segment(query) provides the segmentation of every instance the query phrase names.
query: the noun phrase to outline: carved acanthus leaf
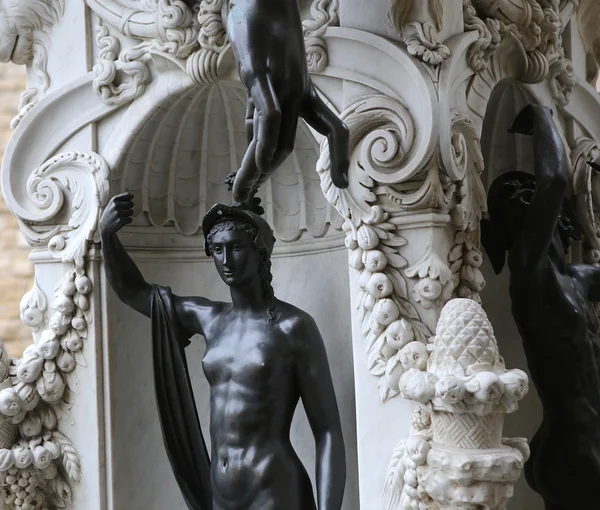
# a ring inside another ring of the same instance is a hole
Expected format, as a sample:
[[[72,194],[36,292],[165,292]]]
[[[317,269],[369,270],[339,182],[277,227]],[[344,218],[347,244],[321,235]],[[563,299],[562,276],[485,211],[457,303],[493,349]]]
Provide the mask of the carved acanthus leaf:
[[[449,48],[436,39],[436,35],[434,27],[431,23],[427,22],[423,23],[413,22],[408,24],[408,28],[405,33],[407,34],[404,39],[409,53],[423,61],[425,63],[434,66],[439,65],[451,55]]]
[[[451,215],[457,231],[453,247],[449,255],[449,263],[453,278],[454,296],[479,301],[479,292],[485,287],[485,280],[480,269],[483,259],[479,246],[480,244],[478,230],[482,216],[487,210],[487,195],[481,179],[484,163],[478,131],[469,118],[460,110],[454,109],[450,111],[450,147],[442,148],[446,170],[458,183],[455,203]]]
[[[21,218],[21,229],[26,238],[31,242],[38,245],[48,243],[48,247],[55,257],[65,262],[73,262],[79,267],[83,267],[83,259],[87,246],[87,241],[93,238],[99,220],[100,210],[108,200],[108,180],[109,170],[105,161],[96,153],[71,152],[57,155],[35,170],[28,179],[27,188],[31,202],[37,210],[30,213],[27,218]],[[65,202],[65,189],[70,192],[71,214],[66,228],[62,226],[47,228],[41,225],[53,218],[57,223]],[[32,223],[39,225],[33,228]]]

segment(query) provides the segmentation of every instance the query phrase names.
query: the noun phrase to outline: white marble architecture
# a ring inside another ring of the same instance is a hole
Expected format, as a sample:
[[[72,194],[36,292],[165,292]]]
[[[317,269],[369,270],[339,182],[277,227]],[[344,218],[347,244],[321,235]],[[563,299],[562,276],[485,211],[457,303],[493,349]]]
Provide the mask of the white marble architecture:
[[[351,128],[351,187],[342,193],[330,185],[328,146],[303,125],[293,155],[261,193],[278,238],[274,266],[276,293],[313,314],[326,340],[345,428],[349,473],[344,509],[379,510],[386,507],[386,474],[398,442],[428,420],[398,393],[405,370],[424,369],[429,350],[435,358],[439,345],[432,340],[443,305],[453,297],[483,301],[508,367],[526,369],[520,343],[509,315],[506,281],[492,276],[479,247],[478,223],[485,213],[486,188],[496,176],[510,169],[528,169],[532,148],[505,132],[520,107],[533,100],[553,107],[573,159],[573,186],[585,240],[573,249],[573,257],[600,264],[597,178],[584,163],[588,159],[600,160],[600,98],[592,85],[598,74],[600,9],[593,0],[301,0],[309,64],[317,89]],[[6,482],[7,508],[72,508],[78,510],[184,509],[163,450],[153,395],[148,322],[123,307],[105,284],[96,234],[98,216],[111,195],[126,190],[136,194],[137,217],[122,238],[150,280],[172,286],[176,292],[220,297],[225,293],[201,248],[200,218],[214,202],[228,200],[222,179],[237,166],[245,149],[243,97],[224,27],[226,0],[202,0],[193,11],[178,0],[0,0],[0,59],[28,65],[29,79],[2,168],[2,191],[31,246],[37,284],[21,303],[22,320],[32,328],[33,344],[19,361],[0,356],[1,471]],[[541,414],[533,391],[515,419],[507,419],[506,435],[531,437]],[[207,394],[200,368],[202,340],[189,349],[199,409],[206,424]],[[293,438],[310,472],[315,453],[308,426],[300,411]],[[541,510],[544,504],[520,480],[508,508]],[[407,508],[453,508],[436,500]],[[507,478],[506,497],[511,493],[515,472]],[[501,508],[495,499],[481,503],[488,508]],[[422,456],[422,445],[414,444],[408,450]],[[461,418],[450,413],[443,418],[453,423]]]

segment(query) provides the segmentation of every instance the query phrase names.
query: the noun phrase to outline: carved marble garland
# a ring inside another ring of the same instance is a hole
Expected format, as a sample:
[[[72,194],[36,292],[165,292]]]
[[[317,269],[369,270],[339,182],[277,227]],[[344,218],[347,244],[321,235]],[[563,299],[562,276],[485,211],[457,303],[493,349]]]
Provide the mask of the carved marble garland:
[[[426,423],[416,427],[414,435],[398,443],[387,474],[383,505],[387,510],[414,509],[425,510],[429,508],[452,509],[469,505],[481,505],[491,509],[504,509],[513,492],[513,487],[529,455],[529,449],[525,439],[502,439],[503,415],[516,411],[518,403],[528,392],[528,377],[522,370],[507,370],[499,353],[492,327],[480,305],[470,299],[455,299],[448,302],[442,310],[436,332],[429,349],[432,353],[426,366],[410,369],[401,377],[399,385],[403,396],[418,403],[420,411],[430,416]]]
[[[406,269],[407,263],[398,250],[407,243],[400,234],[396,219],[390,214],[397,208],[377,204],[377,196],[373,191],[375,180],[370,176],[383,168],[399,168],[414,143],[414,126],[409,112],[401,103],[385,96],[374,95],[362,98],[351,103],[341,115],[350,130],[350,154],[359,153],[349,190],[340,190],[331,184],[329,150],[325,142],[317,167],[321,180],[321,185],[327,199],[345,219],[343,229],[346,233],[346,245],[350,252],[349,265],[359,273],[359,301],[358,316],[367,351],[369,372],[378,378],[380,397],[384,401],[398,394],[397,382],[404,371],[427,362],[425,345],[430,331],[421,321],[417,311],[409,299],[407,282],[400,270]]]
[[[108,199],[108,167],[98,154],[67,153],[54,157],[32,173],[28,181],[29,198],[39,211],[31,218],[20,218],[23,233],[33,245],[46,246],[50,252],[68,266],[66,274],[55,286],[55,298],[50,308],[47,298],[37,285],[21,299],[21,320],[34,330],[34,343],[25,350],[21,359],[8,359],[4,345],[0,345],[0,481],[7,506],[19,510],[62,508],[70,502],[73,485],[81,482],[82,476],[78,454],[69,439],[58,430],[59,417],[69,418],[69,391],[77,391],[76,366],[86,366],[84,350],[88,327],[92,319],[90,298],[92,283],[86,272],[85,257],[89,240],[93,238],[101,208]],[[63,209],[66,199],[64,190],[69,191],[71,213],[67,228],[56,227],[52,228],[33,226],[57,216]]]

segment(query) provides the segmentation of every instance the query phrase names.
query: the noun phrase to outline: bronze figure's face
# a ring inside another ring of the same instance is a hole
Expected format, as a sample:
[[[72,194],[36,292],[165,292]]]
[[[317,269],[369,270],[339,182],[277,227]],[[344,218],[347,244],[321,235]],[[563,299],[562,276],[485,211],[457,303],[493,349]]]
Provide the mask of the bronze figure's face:
[[[219,230],[219,224],[215,227],[216,232],[211,232],[211,249],[214,262],[218,272],[224,282],[229,286],[241,286],[251,284],[259,274],[260,266],[260,261],[258,252],[255,245],[255,234],[247,230]]]

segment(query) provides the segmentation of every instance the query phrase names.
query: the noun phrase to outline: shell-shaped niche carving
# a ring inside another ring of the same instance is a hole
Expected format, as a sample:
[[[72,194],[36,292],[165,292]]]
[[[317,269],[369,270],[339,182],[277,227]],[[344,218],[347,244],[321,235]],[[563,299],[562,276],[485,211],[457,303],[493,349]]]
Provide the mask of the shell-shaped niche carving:
[[[135,195],[135,224],[174,228],[184,235],[193,235],[200,231],[202,217],[215,202],[231,203],[231,195],[224,182],[229,173],[238,170],[247,147],[245,120],[246,95],[243,86],[236,82],[220,82],[210,86],[195,88],[170,98],[158,107],[132,140],[118,168],[114,169],[111,179],[112,193],[128,191]],[[304,121],[299,121],[295,149],[291,155],[259,192],[267,219],[273,227],[279,241],[287,242],[335,235],[339,238],[340,218],[327,202],[321,190],[320,181],[315,169],[320,154],[318,142]]]

